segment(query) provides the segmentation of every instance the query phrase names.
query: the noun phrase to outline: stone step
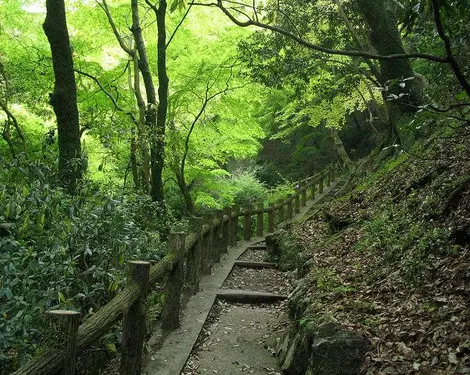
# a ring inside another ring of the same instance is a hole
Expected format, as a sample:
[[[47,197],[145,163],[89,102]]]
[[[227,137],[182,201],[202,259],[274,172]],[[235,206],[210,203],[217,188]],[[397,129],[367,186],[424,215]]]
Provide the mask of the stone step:
[[[230,302],[248,303],[252,304],[261,303],[274,303],[289,298],[285,295],[282,295],[273,293],[233,289],[225,289],[227,290],[222,290],[217,294],[217,298]]]
[[[247,250],[267,250],[267,249],[266,245],[262,244],[264,245],[252,245],[247,248]]]
[[[248,261],[238,260],[234,262],[234,266],[236,266],[246,268],[263,269],[268,268],[270,269],[277,268],[277,264],[276,263],[266,262],[256,262]]]

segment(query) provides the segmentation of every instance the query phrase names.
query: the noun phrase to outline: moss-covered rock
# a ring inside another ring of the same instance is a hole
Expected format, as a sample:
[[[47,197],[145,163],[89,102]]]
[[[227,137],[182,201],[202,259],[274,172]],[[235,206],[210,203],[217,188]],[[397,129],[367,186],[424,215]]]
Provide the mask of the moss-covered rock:
[[[348,331],[339,324],[330,322],[319,325],[311,322],[302,327],[295,335],[292,333],[287,335],[280,341],[277,353],[279,357],[281,367],[284,373],[290,375],[304,375],[308,374],[323,375],[354,375],[359,374],[361,367],[370,344],[366,338],[353,332]]]
[[[364,361],[365,355],[370,345],[369,341],[364,337],[353,332],[348,331],[336,323],[325,323],[319,327],[311,346],[310,365],[309,367],[313,374],[320,375],[354,375],[359,374],[362,365]]]

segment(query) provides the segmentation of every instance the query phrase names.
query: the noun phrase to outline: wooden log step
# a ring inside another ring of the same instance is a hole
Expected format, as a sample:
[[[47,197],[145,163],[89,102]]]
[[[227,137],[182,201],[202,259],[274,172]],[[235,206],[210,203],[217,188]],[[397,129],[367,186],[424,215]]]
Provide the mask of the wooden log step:
[[[260,303],[275,303],[275,302],[287,299],[287,295],[282,295],[266,292],[261,292],[245,290],[228,289],[226,290],[222,290],[217,294],[217,298],[225,300],[230,302],[249,303],[253,304]]]
[[[252,245],[247,248],[247,250],[267,250],[266,245],[262,244],[264,245]]]
[[[277,268],[277,264],[276,263],[266,262],[256,262],[248,261],[238,260],[234,262],[235,266],[247,268],[262,269],[268,268],[270,269]]]

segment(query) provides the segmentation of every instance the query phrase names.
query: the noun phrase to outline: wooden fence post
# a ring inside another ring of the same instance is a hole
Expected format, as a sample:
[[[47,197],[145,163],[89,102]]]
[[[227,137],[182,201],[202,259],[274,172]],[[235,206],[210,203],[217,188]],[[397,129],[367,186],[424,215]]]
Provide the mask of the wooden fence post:
[[[298,182],[296,186],[296,189],[294,197],[294,211],[295,213],[299,213],[300,211],[300,182]]]
[[[235,246],[237,245],[238,239],[239,218],[240,212],[240,207],[238,206],[235,207],[234,216],[235,216],[232,221],[231,235],[232,245]]]
[[[75,375],[76,356],[77,338],[77,334],[80,318],[80,313],[75,311],[65,310],[52,310],[46,312],[50,319],[50,324],[54,326],[51,329],[51,339],[53,340],[50,345],[53,349],[64,352],[64,361],[61,374],[66,375]]]
[[[319,194],[322,194],[324,189],[323,187],[324,173],[322,172],[319,177]]]
[[[285,218],[284,211],[285,213],[285,206],[284,208],[285,202],[283,201],[281,201],[279,205],[279,211],[278,218],[279,216],[278,222],[279,224],[283,222],[284,222]]]
[[[330,187],[331,183],[331,166],[329,166],[327,172],[326,186],[329,187]]]
[[[311,187],[311,198],[309,199],[315,199],[316,193],[316,181],[313,181]]]
[[[275,215],[274,208],[274,204],[272,203],[269,204],[268,219],[268,231],[269,233],[273,233],[274,231],[274,219]]]
[[[264,203],[260,203],[258,206],[259,211],[257,215],[257,225],[256,236],[261,237],[263,236],[264,226]]]
[[[237,237],[236,224],[238,220],[238,218],[234,217],[234,212],[231,207],[229,210],[228,208],[229,219],[228,223],[229,237],[229,245],[230,247],[235,246],[237,241]]]
[[[230,225],[231,209],[229,208],[225,208],[222,217],[223,224],[222,222],[223,240],[223,253],[227,253],[230,245],[230,231],[231,223]],[[225,216],[227,216],[227,220],[225,220]]]
[[[212,227],[213,223],[213,219],[211,214],[204,215],[204,220],[205,224],[209,226],[209,230],[203,236],[202,240],[201,263],[201,270],[202,274],[210,274],[211,272],[212,263],[213,231]]]
[[[308,184],[304,183],[301,188],[301,203],[302,207],[304,207],[306,206],[307,198],[307,185]]]
[[[215,213],[215,219],[220,222],[219,223],[214,229],[214,236],[213,255],[213,259],[215,263],[220,263],[221,255],[222,252],[224,252],[223,247],[224,246],[223,241],[223,210],[216,210]]]
[[[129,261],[130,273],[130,280],[138,285],[140,290],[140,295],[136,302],[130,306],[124,316],[122,326],[121,366],[120,371],[120,375],[140,375],[142,368],[142,356],[144,340],[146,332],[146,320],[147,300],[150,264],[149,262],[139,261]]]
[[[293,216],[292,198],[292,194],[288,194],[287,203],[287,220],[291,220]]]
[[[244,240],[248,241],[249,240],[251,239],[251,227],[252,223],[251,210],[252,212],[251,207],[250,207],[245,210],[244,219]]]
[[[171,233],[168,243],[169,243],[169,250],[175,253],[177,259],[173,267],[168,276],[164,291],[164,301],[162,309],[162,329],[167,330],[171,330],[176,329],[179,325],[180,304],[181,296],[181,291],[184,280],[184,263],[185,241],[185,233]]]
[[[202,233],[203,221],[202,217],[194,217],[190,219],[190,230],[196,234],[197,238],[196,242],[192,248],[188,252],[186,256],[186,275],[185,279],[188,290],[193,294],[197,293],[199,289],[200,278],[201,260],[202,253],[204,246]]]

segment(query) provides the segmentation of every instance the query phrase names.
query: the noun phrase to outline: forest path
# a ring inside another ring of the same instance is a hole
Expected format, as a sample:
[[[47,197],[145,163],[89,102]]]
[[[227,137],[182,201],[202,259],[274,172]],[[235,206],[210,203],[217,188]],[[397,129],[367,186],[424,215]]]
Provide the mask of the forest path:
[[[143,373],[147,375],[212,374],[234,375],[242,372],[254,374],[276,374],[280,373],[273,351],[276,339],[288,325],[285,302],[277,302],[273,304],[263,303],[277,296],[285,296],[289,293],[292,276],[272,268],[259,268],[255,269],[235,266],[236,261],[258,262],[266,260],[263,247],[264,238],[258,237],[248,241],[242,241],[235,247],[229,249],[228,253],[222,255],[220,263],[214,265],[211,274],[202,277],[199,292],[189,299],[180,320],[180,328],[172,331],[163,339],[161,332],[157,330],[149,341],[150,352],[147,357],[147,364]],[[343,180],[339,179],[304,207],[294,216],[293,221],[300,221],[316,205],[335,194],[342,185]],[[241,304],[233,302],[223,302],[218,296],[234,301],[240,292],[247,292],[244,299],[251,298],[259,302],[255,304]]]

